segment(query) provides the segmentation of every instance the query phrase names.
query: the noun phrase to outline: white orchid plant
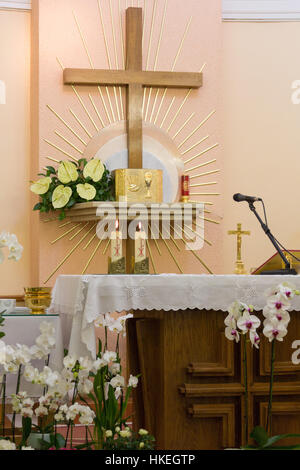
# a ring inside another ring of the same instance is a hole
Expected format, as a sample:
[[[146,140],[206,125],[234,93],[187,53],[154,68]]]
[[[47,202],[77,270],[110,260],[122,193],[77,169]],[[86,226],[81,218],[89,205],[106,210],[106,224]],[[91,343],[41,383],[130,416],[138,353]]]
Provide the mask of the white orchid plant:
[[[0,264],[4,263],[5,258],[5,254],[4,249],[7,248],[8,250],[8,259],[11,260],[18,261],[22,258],[23,248],[21,244],[20,244],[16,235],[5,231],[0,232]],[[0,328],[3,327],[4,321],[3,314],[5,313],[5,309],[4,311],[0,311]],[[4,337],[5,333],[0,331],[0,339]]]
[[[32,347],[22,345],[10,346],[0,340],[0,365],[3,377],[2,393],[2,435],[5,440],[4,420],[6,411],[6,374],[14,374],[17,378],[16,393],[9,397],[13,409],[12,430],[12,443],[0,441],[0,447],[16,448],[15,418],[18,414],[22,419],[22,439],[18,449],[28,450],[27,441],[31,432],[37,432],[43,435],[50,434],[50,444],[40,440],[46,449],[50,447],[56,449],[73,448],[73,430],[76,421],[86,427],[86,441],[77,449],[96,449],[121,448],[142,450],[153,448],[154,438],[145,431],[135,435],[127,425],[126,408],[132,389],[138,386],[138,377],[130,375],[128,382],[122,374],[121,360],[119,354],[119,339],[121,334],[125,335],[125,321],[133,316],[129,314],[115,320],[109,315],[100,315],[96,324],[105,328],[105,348],[99,340],[99,350],[95,361],[88,357],[77,357],[71,353],[64,357],[63,368],[60,372],[52,370],[49,366],[50,353],[55,346],[55,329],[51,323],[42,322],[40,326],[40,335]],[[42,387],[43,393],[36,402],[24,392],[20,390],[21,376],[28,382]],[[107,351],[107,342],[108,330],[117,332],[116,351]],[[33,359],[44,359],[45,364],[41,371],[32,365]],[[56,432],[59,424],[68,425],[66,438]],[[92,425],[94,430],[92,435],[90,430]]]
[[[276,436],[277,439],[273,438],[269,438],[272,426],[272,403],[274,376],[275,350],[275,345],[276,341],[282,342],[288,332],[287,328],[290,321],[289,309],[290,310],[293,297],[300,294],[293,284],[284,282],[266,291],[267,303],[263,310],[264,317],[262,334],[272,343],[270,374],[270,381],[269,398],[266,430],[260,426],[255,427],[250,436],[257,440],[259,443],[263,442],[265,448],[271,447],[274,443],[283,438],[282,436]],[[248,386],[247,353],[247,342],[251,343],[252,347],[259,349],[260,339],[258,332],[261,322],[259,318],[253,314],[254,307],[238,301],[234,301],[228,309],[228,314],[224,321],[225,325],[225,335],[228,340],[238,343],[242,338],[243,342],[243,354],[244,358],[243,362],[244,374],[245,400],[245,434],[247,440],[248,438]],[[296,435],[285,435],[284,437],[293,437]],[[252,448],[250,445],[246,448]]]
[[[0,264],[2,264],[3,263],[5,259],[4,248],[8,248],[9,253],[8,254],[8,259],[11,260],[19,261],[22,257],[23,249],[22,245],[18,242],[17,236],[15,234],[11,234],[8,232],[3,231],[0,235]]]

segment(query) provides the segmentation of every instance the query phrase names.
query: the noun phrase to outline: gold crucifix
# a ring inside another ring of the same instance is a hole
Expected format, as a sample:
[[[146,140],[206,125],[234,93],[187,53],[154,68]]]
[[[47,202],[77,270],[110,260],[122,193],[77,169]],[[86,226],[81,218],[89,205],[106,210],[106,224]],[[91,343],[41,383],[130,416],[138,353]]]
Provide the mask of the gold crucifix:
[[[64,84],[75,85],[112,86],[127,86],[127,125],[128,147],[128,168],[139,169],[143,167],[142,157],[143,153],[142,118],[143,87],[168,88],[200,88],[202,85],[202,73],[167,72],[145,71],[142,70],[142,37],[143,31],[142,8],[129,7],[126,11],[126,70],[69,69],[64,69]]]
[[[234,230],[228,231],[229,236],[230,235],[236,235],[237,237],[237,260],[235,264],[235,274],[246,274],[245,267],[244,269],[244,264],[242,261],[241,252],[242,240],[242,236],[245,235],[249,235],[252,233],[249,231],[242,231],[242,224],[238,222],[237,226],[237,230]]]

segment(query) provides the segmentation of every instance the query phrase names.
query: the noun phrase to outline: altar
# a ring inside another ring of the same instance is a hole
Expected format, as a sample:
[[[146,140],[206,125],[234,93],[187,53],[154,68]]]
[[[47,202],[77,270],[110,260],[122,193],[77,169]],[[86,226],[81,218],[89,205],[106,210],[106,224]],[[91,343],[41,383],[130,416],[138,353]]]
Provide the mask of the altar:
[[[141,375],[141,380],[133,398],[135,428],[147,428],[155,436],[158,449],[218,449],[240,446],[245,440],[242,422],[245,411],[243,395],[242,356],[240,345],[226,340],[224,333],[224,320],[228,306],[236,300],[252,304],[259,317],[265,302],[265,290],[283,281],[291,282],[300,289],[300,276],[185,275],[163,274],[158,276],[140,275],[115,275],[59,276],[56,282],[50,312],[73,315],[73,344],[82,343],[93,357],[97,353],[93,323],[101,313],[131,311],[134,316],[127,323],[127,359],[128,373]],[[275,369],[276,379],[273,403],[273,434],[287,432],[300,433],[300,365],[292,364],[292,343],[300,338],[300,300],[298,296],[293,301],[293,310],[287,336],[282,343],[278,343]],[[250,428],[264,422],[267,406],[270,347],[266,339],[262,338],[260,349],[249,354],[250,367],[249,388],[249,408]]]

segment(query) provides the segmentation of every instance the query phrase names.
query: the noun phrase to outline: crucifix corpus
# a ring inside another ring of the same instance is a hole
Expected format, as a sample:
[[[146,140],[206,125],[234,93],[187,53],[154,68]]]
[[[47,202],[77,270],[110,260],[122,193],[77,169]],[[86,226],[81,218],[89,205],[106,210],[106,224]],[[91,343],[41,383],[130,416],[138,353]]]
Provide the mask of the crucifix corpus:
[[[202,85],[202,73],[167,72],[153,71],[142,71],[142,37],[143,31],[142,8],[129,7],[126,11],[126,70],[64,69],[64,84],[73,85],[114,86],[127,86],[127,125],[128,147],[128,168],[139,169],[143,168],[143,161],[142,113],[143,87],[166,88],[200,88]]]
[[[229,236],[230,235],[236,235],[237,237],[237,260],[235,264],[235,274],[246,274],[245,267],[244,269],[244,264],[242,261],[241,249],[242,247],[242,236],[245,235],[249,235],[252,233],[249,231],[243,231],[242,228],[242,224],[238,222],[237,226],[237,230],[232,230],[228,231]]]

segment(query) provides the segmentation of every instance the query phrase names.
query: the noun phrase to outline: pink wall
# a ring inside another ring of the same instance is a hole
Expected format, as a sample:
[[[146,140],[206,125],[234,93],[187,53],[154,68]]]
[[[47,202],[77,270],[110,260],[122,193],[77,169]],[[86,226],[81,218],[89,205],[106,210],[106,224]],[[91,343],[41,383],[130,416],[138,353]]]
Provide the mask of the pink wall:
[[[300,33],[300,23],[282,22],[284,23],[223,23],[222,73],[221,90],[223,99],[222,106],[222,117],[224,133],[224,173],[222,177],[224,181],[224,219],[222,236],[224,240],[224,272],[232,272],[234,267],[236,244],[234,237],[227,236],[227,230],[235,227],[237,222],[242,222],[244,229],[251,229],[251,237],[244,237],[243,256],[247,269],[258,266],[274,253],[274,249],[261,229],[246,203],[237,204],[232,201],[232,195],[236,192],[264,197],[270,227],[279,240],[289,249],[299,249],[300,243],[299,203],[300,145],[300,106],[292,103],[292,83],[300,77],[300,58],[298,52]]]
[[[35,160],[41,168],[50,162],[44,157],[50,156],[60,159],[66,157],[47,145],[42,139],[46,138],[79,157],[69,146],[53,133],[56,129],[77,145],[76,139],[46,107],[48,103],[83,137],[87,137],[71,115],[68,108],[72,108],[91,133],[95,130],[88,120],[71,87],[63,86],[61,69],[56,60],[57,55],[66,67],[89,67],[89,63],[74,21],[72,10],[76,13],[91,56],[96,67],[107,68],[105,50],[97,4],[97,0],[39,0],[33,1],[34,35],[34,86],[33,91],[35,102],[34,143],[33,152]],[[189,141],[190,146],[209,133],[210,138],[200,147],[199,151],[217,142],[222,143],[220,117],[220,98],[219,93],[221,58],[221,0],[207,2],[195,0],[169,0],[165,30],[163,36],[157,69],[170,70],[179,44],[189,17],[193,16],[192,23],[176,67],[177,71],[198,71],[205,61],[207,65],[204,71],[204,87],[199,91],[194,91],[177,124],[178,128],[192,112],[196,112],[195,116],[177,140],[178,145],[212,109],[218,110],[200,132]],[[57,237],[59,223],[37,224],[38,214],[34,214],[35,240],[39,240],[38,258],[35,258],[35,271],[41,284],[76,241],[62,240],[53,247],[48,243]],[[216,273],[221,271],[221,259],[215,253],[220,251],[221,244],[220,227],[210,224],[206,228],[207,238],[214,244],[213,248],[207,246],[200,254]],[[80,248],[63,268],[57,273],[80,273],[88,256]],[[156,46],[158,41],[164,5],[164,0],[159,0],[155,23],[149,69],[153,68]],[[183,250],[179,255],[179,259],[186,272],[202,272],[200,264]],[[160,271],[178,272],[175,264],[171,261],[164,246],[163,248],[164,258],[157,259],[157,266]],[[113,46],[110,23],[108,0],[102,0],[102,7],[111,53],[113,58]],[[144,63],[146,63],[153,1],[147,0],[147,26],[145,36]],[[119,33],[119,24],[118,1],[114,0],[112,4],[117,38],[119,62],[122,60]],[[100,101],[95,89],[85,87],[79,90],[87,107],[95,119],[97,118],[89,102],[87,93],[91,91],[100,107]],[[107,261],[101,254],[91,265],[89,273],[105,273]],[[222,147],[207,154],[207,160],[217,158],[218,164],[207,169],[222,168]],[[205,200],[213,200],[215,204],[211,209],[214,214],[222,215],[222,201],[216,197],[209,197]],[[175,92],[168,91],[162,112],[166,111]],[[177,108],[185,95],[185,91],[176,91]],[[200,182],[222,179],[218,175],[213,177],[207,177]],[[222,185],[211,187],[212,192],[222,192]],[[121,0],[123,18],[124,16],[125,2]],[[55,277],[48,283],[53,286]]]
[[[30,178],[30,128],[29,124],[30,120],[30,12],[7,11],[0,10],[0,80],[6,83],[6,104],[0,104],[0,149],[1,171],[0,208],[0,231],[6,230],[16,234],[24,248],[23,258],[17,263],[6,260],[0,267],[0,295],[7,295],[22,294],[24,286],[30,285],[30,229],[29,216],[31,209],[30,195],[28,191],[28,182]]]

